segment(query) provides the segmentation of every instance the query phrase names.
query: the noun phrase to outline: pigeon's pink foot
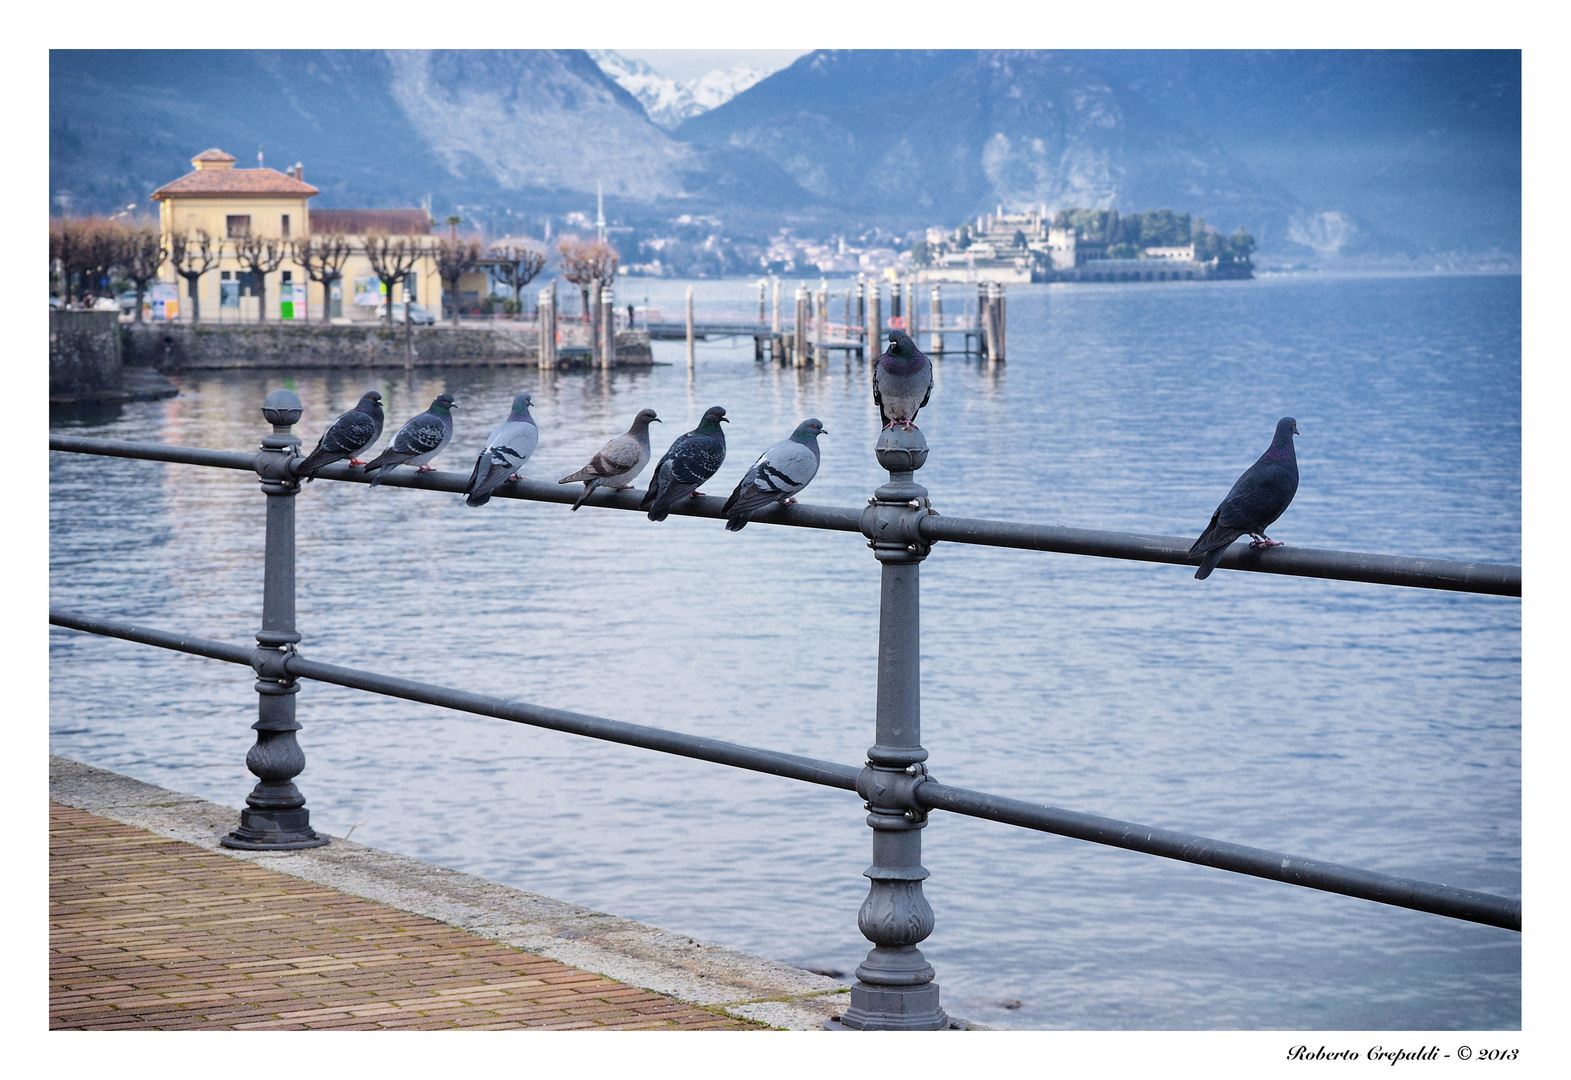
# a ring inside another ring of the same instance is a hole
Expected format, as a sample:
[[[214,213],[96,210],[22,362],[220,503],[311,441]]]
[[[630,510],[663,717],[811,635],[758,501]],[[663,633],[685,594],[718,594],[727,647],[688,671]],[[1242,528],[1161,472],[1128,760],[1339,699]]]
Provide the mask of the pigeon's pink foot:
[[[424,473],[437,471],[434,466],[422,465],[417,468],[417,473]]]
[[[689,498],[705,497],[705,493],[695,490],[689,494]]]
[[[1280,546],[1284,546],[1282,542],[1272,541],[1262,534],[1250,542],[1250,548],[1258,548]]]
[[[782,505],[794,505],[798,503],[798,500],[794,497],[790,497],[782,501]]]
[[[882,430],[887,430],[892,429],[897,422],[896,420],[891,420],[884,425]]]
[[[347,463],[351,466],[363,466],[368,463],[357,458],[353,458]]]
[[[905,430],[909,432],[910,431],[915,430],[915,425],[910,421],[908,420],[903,422]]]

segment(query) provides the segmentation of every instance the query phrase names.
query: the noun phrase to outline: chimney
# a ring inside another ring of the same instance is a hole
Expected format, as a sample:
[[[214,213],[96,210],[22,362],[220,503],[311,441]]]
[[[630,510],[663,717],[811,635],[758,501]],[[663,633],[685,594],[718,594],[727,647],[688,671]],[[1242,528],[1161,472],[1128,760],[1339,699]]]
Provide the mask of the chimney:
[[[294,177],[297,181],[303,181],[303,166],[301,162],[296,162],[293,169]]]

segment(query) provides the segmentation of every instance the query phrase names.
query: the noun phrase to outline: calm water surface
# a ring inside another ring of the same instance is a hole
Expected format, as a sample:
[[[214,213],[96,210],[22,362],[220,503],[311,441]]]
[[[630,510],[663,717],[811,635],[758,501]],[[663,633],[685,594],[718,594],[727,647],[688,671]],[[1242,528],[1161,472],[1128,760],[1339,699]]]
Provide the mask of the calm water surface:
[[[943,782],[1478,890],[1520,896],[1520,601],[1221,571],[1202,584],[1183,568],[941,544],[923,566],[923,741]],[[1284,414],[1298,417],[1301,489],[1271,535],[1293,545],[1520,563],[1520,279],[1513,277],[1278,277],[1247,283],[1012,288],[1007,368],[943,359],[922,425],[933,453],[919,477],[944,513],[1193,537]],[[313,658],[844,762],[860,762],[873,734],[878,567],[858,536],[755,525],[732,536],[719,523],[499,500],[471,511],[457,495],[320,483],[298,498],[299,625]],[[855,926],[871,844],[854,795],[311,683],[298,696],[308,768],[300,779],[318,829],[806,967],[851,972],[869,947]],[[924,837],[937,930],[925,945],[951,1012],[991,1026],[1031,1028],[1488,1029],[1520,1026],[1520,935],[969,819],[936,814]],[[670,368],[540,377],[533,369],[296,373],[306,446],[367,388],[382,390],[393,429],[444,390],[459,400],[455,440],[437,464],[464,471],[516,391],[534,393],[542,439],[527,473],[552,480],[577,468],[644,405],[657,408],[656,454],[713,403],[728,408],[731,456],[707,492],[725,495],[758,452],[810,415],[826,424],[823,465],[806,501],[858,506],[883,479],[870,450],[879,425],[861,364],[792,372],[754,365],[751,342],[702,344],[690,383],[682,343],[656,344]],[[51,454],[51,603],[245,644],[259,625],[264,498],[244,473]],[[218,662],[52,629],[51,750],[234,807],[243,803],[256,700],[246,673]],[[284,374],[192,373],[175,399],[53,421],[71,433],[250,451],[263,433],[259,402]],[[757,305],[748,282],[698,282],[699,312]],[[678,309],[685,282],[627,284],[623,299]]]

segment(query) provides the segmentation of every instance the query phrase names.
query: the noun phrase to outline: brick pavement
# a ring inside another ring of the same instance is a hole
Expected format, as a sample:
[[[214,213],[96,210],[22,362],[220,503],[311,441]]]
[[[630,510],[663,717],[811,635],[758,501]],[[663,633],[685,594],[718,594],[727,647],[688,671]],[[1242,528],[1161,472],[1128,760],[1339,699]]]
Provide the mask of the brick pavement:
[[[455,927],[172,840],[80,810],[50,803],[50,1025],[52,1029],[753,1029],[757,1026],[499,944]]]

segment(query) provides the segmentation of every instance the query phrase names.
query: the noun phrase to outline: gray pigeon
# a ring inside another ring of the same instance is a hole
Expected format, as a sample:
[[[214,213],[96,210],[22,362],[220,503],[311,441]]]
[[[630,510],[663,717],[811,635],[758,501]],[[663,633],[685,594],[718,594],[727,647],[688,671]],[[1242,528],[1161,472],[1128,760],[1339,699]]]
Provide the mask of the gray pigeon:
[[[818,418],[811,418],[800,423],[790,437],[769,447],[751,467],[724,504],[723,509],[727,516],[726,531],[740,531],[755,513],[775,503],[795,503],[794,495],[803,489],[815,476],[821,461],[817,437],[826,432]]]
[[[428,464],[451,440],[453,428],[451,409],[455,407],[452,394],[443,393],[433,400],[429,410],[414,417],[405,423],[382,454],[365,466],[365,471],[377,473],[370,485],[373,489],[400,464],[416,465],[418,472],[434,471]]]
[[[558,482],[562,484],[582,481],[585,489],[570,508],[575,512],[598,486],[613,490],[624,490],[632,486],[632,482],[649,462],[651,455],[648,426],[653,422],[660,422],[654,410],[645,408],[639,412],[627,432],[610,440],[597,452],[588,465]]]
[[[515,395],[509,416],[492,430],[486,446],[480,453],[465,489],[467,506],[478,507],[488,502],[493,491],[516,474],[536,448],[538,441],[538,427],[529,412],[532,399],[528,392]]]
[[[890,330],[888,347],[875,363],[872,378],[874,400],[879,406],[885,430],[900,422],[908,431],[914,427],[914,419],[919,409],[928,403],[933,383],[933,371],[930,359],[918,350],[911,338],[902,330]]]
[[[1188,553],[1191,558],[1201,557],[1202,561],[1194,577],[1201,580],[1209,576],[1234,540],[1246,533],[1253,538],[1251,547],[1282,546],[1265,535],[1264,530],[1280,517],[1294,497],[1298,484],[1298,474],[1293,437],[1299,434],[1295,418],[1283,417],[1278,422],[1271,445],[1265,453],[1239,477],[1213,515],[1207,527],[1194,543]]]
[[[371,391],[364,394],[354,408],[337,418],[323,434],[314,450],[295,469],[295,476],[314,480],[315,472],[329,464],[349,457],[351,465],[364,465],[357,456],[376,442],[383,430],[384,418],[380,392]]]
[[[668,516],[671,508],[681,499],[698,494],[699,486],[713,476],[723,463],[726,451],[725,437],[719,424],[727,421],[723,407],[715,406],[708,409],[695,429],[678,437],[660,460],[639,507],[648,510],[648,518],[653,521],[664,521]]]

